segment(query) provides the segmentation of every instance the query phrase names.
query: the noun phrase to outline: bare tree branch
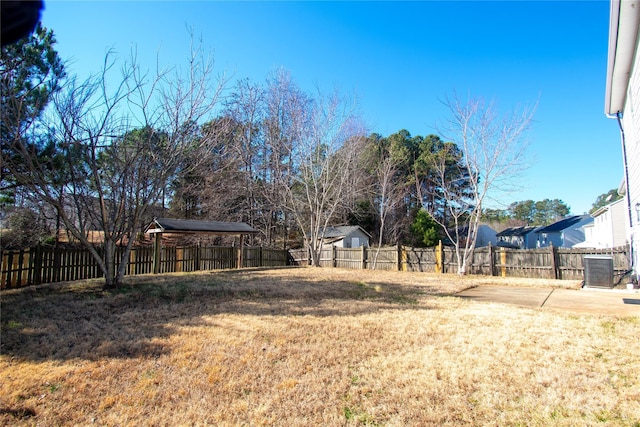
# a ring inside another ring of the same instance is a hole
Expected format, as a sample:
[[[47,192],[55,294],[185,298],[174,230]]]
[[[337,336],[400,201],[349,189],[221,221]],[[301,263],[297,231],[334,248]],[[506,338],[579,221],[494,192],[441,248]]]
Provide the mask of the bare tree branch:
[[[437,174],[437,183],[443,193],[447,211],[454,224],[453,230],[439,218],[432,215],[434,219],[442,225],[448,237],[455,247],[459,274],[466,274],[475,248],[480,219],[485,201],[498,193],[510,192],[516,189],[517,177],[529,164],[526,154],[529,134],[535,108],[526,108],[502,117],[498,115],[494,102],[487,103],[478,98],[463,101],[455,95],[443,101],[450,111],[451,116],[444,129],[439,129],[445,139],[453,141],[460,150],[462,155],[456,165],[457,171],[451,175],[451,166],[444,157],[437,156],[433,164]],[[467,179],[472,192],[468,195],[461,195],[455,179]]]

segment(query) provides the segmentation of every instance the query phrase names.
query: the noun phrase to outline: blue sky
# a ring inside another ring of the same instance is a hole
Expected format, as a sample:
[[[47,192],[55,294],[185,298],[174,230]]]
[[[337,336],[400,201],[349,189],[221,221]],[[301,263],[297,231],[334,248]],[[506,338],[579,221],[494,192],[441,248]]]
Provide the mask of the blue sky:
[[[504,112],[523,105],[538,103],[529,151],[531,166],[523,176],[523,190],[506,198],[503,203],[529,199],[559,198],[565,201],[576,215],[587,211],[598,195],[618,186],[622,178],[622,160],[617,122],[604,116],[604,97],[607,60],[609,1],[598,1],[400,2],[275,2],[151,1],[135,2],[67,1],[47,0],[42,18],[43,24],[56,32],[60,56],[69,61],[69,70],[82,76],[98,70],[109,47],[126,56],[132,47],[136,47],[143,65],[153,67],[158,53],[162,63],[183,64],[189,50],[189,26],[202,37],[206,48],[214,52],[218,71],[260,82],[276,67],[285,67],[301,88],[311,90],[316,86],[356,95],[370,131],[388,135],[405,128],[413,135],[429,135],[449,116],[440,100],[455,93],[495,100]]]

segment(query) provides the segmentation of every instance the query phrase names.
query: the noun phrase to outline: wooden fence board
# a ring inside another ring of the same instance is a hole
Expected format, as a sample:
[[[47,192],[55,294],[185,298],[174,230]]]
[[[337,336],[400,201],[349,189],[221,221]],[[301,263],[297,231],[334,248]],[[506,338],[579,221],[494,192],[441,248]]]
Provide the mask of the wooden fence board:
[[[618,278],[629,271],[629,255],[627,247],[603,250],[587,249],[556,248],[552,247],[525,250],[494,247],[484,247],[475,249],[467,274],[495,275],[499,276],[575,280],[582,280],[584,276],[583,260],[585,255],[607,255],[612,257],[614,262],[614,273]],[[458,265],[454,248],[446,247],[442,248],[442,264],[439,269],[437,248],[390,247],[381,249],[376,268],[380,270],[395,270],[429,272],[457,273]],[[355,249],[335,248],[326,248],[321,251],[320,265],[324,267],[336,267],[354,269],[372,269],[376,248]],[[290,250],[290,255],[296,265],[306,265],[310,263],[307,249]]]
[[[398,258],[399,252],[397,247],[389,247],[387,248],[382,248],[381,247],[376,259],[377,248],[373,248],[369,250],[365,250],[366,266],[367,269],[384,270],[398,270]],[[362,252],[359,248],[358,250]]]
[[[435,248],[403,248],[403,253],[404,255],[402,264],[403,268],[402,269],[406,271],[434,272],[436,267],[436,252]]]
[[[336,248],[335,251],[336,258],[335,259],[335,267],[339,268],[356,269],[362,269],[362,250],[358,248]]]
[[[604,250],[582,249],[547,248],[524,250],[489,247],[476,249],[471,264],[468,269],[469,274],[502,275],[509,277],[551,278],[583,280],[585,255],[605,255],[613,257],[615,277],[621,277],[629,271],[628,247]],[[88,250],[77,249],[65,250],[38,247],[20,251],[3,251],[0,255],[0,288],[5,289],[35,284],[96,278],[102,275],[98,264]],[[375,266],[376,270],[394,270],[457,273],[457,262],[453,248],[429,248],[385,247],[380,249]],[[238,256],[237,247],[207,247],[194,246],[190,247],[163,247],[160,272],[208,270],[237,268]],[[376,248],[326,248],[321,251],[320,262],[321,266],[354,269],[374,269]],[[288,265],[290,260],[299,265],[308,264],[308,251],[304,249],[289,251],[246,246],[243,250],[243,267],[267,267]],[[153,271],[154,259],[153,247],[139,247],[132,249],[125,272],[127,275],[148,274]],[[116,252],[118,263],[125,249],[119,247]]]
[[[29,285],[96,278],[102,277],[101,269],[89,251],[84,249],[58,249],[38,247],[19,251],[0,251],[0,289],[7,289]],[[208,247],[193,246],[189,247],[163,247],[160,268],[161,273],[181,271],[188,272],[200,270],[231,269],[237,268],[237,248],[229,247]],[[289,252],[284,250],[257,248],[244,248],[244,267],[277,266],[286,266],[289,262]],[[124,261],[128,263],[125,269],[125,275],[149,274],[153,272],[154,258],[154,247],[137,247],[132,249],[129,257]],[[125,248],[116,248],[116,268],[118,268]]]

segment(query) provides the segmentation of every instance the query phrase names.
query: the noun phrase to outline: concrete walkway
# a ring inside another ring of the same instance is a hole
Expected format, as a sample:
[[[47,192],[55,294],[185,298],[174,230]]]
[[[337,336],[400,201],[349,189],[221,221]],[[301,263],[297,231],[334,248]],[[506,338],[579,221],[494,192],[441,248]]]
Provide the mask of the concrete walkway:
[[[479,286],[459,292],[456,296],[483,302],[494,302],[518,305],[528,307],[540,307],[582,313],[586,313],[627,316],[640,316],[640,291],[589,289],[575,290],[571,289],[511,287],[505,286]]]

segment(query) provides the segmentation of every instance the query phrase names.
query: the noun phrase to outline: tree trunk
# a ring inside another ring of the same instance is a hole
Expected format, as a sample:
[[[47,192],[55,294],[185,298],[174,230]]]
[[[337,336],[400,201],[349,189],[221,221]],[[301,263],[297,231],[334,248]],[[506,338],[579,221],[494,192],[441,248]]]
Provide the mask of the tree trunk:
[[[120,286],[120,281],[116,274],[115,257],[115,242],[109,240],[105,240],[104,245],[104,267],[105,267],[103,272],[105,277],[104,289],[116,289]]]
[[[131,231],[124,251],[120,258],[120,263],[115,277],[116,281],[116,287],[119,287],[123,282],[126,272],[134,240],[133,232]],[[132,227],[133,230],[137,229],[137,225],[136,227]],[[114,260],[115,258],[115,251],[114,253]]]
[[[316,248],[314,247],[310,247],[310,251],[311,259],[312,263],[310,264],[315,267],[319,267],[320,265],[320,259],[321,249]]]
[[[379,231],[378,245],[374,256],[373,266],[373,270],[376,270],[377,266],[377,262],[381,247],[383,239],[384,221],[384,220],[381,216],[381,223]]]

